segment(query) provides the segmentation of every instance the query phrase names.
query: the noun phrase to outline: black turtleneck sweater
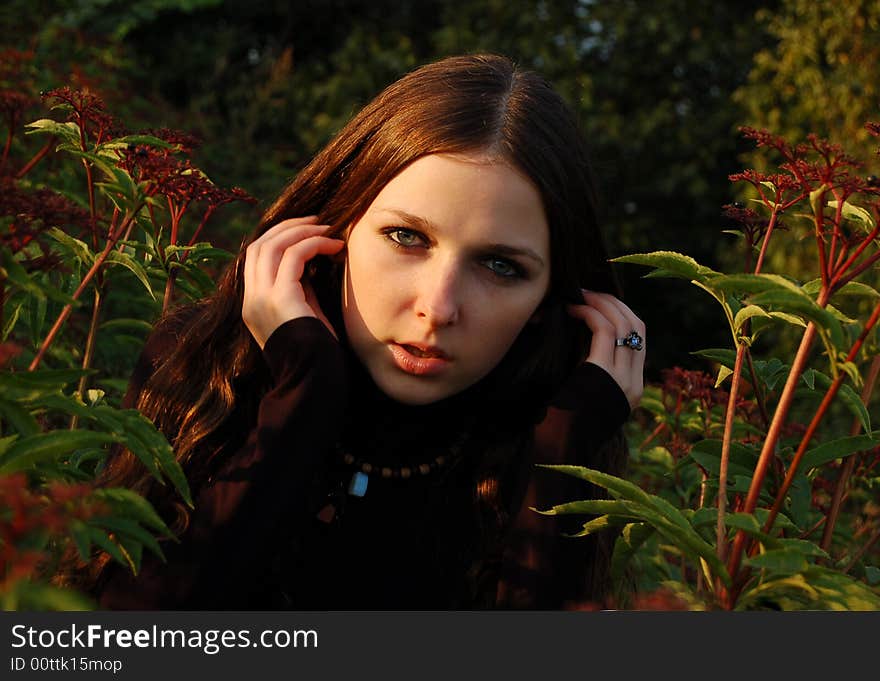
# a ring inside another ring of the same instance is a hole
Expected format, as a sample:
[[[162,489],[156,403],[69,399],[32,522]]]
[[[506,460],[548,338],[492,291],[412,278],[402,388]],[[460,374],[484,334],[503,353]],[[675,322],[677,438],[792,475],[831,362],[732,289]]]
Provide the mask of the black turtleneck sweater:
[[[583,562],[592,556],[586,540],[563,537],[562,530],[575,528],[584,519],[542,516],[530,510],[587,497],[586,486],[571,477],[534,467],[536,463],[566,463],[601,468],[598,452],[629,416],[628,400],[609,374],[594,364],[583,364],[545,410],[533,414],[486,398],[479,383],[463,393],[430,405],[410,406],[395,402],[376,388],[366,371],[317,318],[301,318],[284,323],[269,338],[262,352],[273,383],[255,410],[241,404],[223,426],[232,446],[219,457],[205,482],[192,490],[195,503],[188,527],[177,543],[164,542],[165,563],[146,551],[138,576],[116,563],[108,564],[94,590],[101,609],[224,610],[367,610],[509,608],[557,609],[591,597],[585,582]],[[481,450],[513,432],[526,433],[509,465],[500,467],[503,494],[496,505],[511,519],[499,543],[487,545],[479,528],[486,526],[486,512],[473,503]],[[178,338],[178,330],[165,327],[150,335],[135,369],[123,405],[133,407],[147,379]],[[355,470],[343,460],[346,453],[375,467],[410,468],[410,477],[371,475],[363,497],[345,492]],[[417,466],[445,456],[445,464],[422,476]]]

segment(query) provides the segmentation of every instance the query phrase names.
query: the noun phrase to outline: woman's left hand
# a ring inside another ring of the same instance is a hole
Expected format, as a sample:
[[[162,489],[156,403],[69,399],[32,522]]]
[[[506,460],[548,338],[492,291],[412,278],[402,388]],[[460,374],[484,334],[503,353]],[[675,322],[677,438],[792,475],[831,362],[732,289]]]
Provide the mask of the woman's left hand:
[[[584,321],[592,332],[592,340],[586,361],[598,365],[610,374],[618,384],[628,399],[631,408],[635,408],[639,402],[644,390],[644,372],[645,350],[636,350],[625,345],[616,346],[616,340],[624,338],[634,331],[641,337],[644,347],[645,325],[628,306],[611,294],[582,290],[585,305],[567,305],[566,309],[571,316]]]

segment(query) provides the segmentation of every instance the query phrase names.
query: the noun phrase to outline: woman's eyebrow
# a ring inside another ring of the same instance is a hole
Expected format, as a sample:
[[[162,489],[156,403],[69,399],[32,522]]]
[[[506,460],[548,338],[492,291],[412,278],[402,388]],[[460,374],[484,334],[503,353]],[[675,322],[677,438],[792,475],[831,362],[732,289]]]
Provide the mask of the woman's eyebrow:
[[[423,217],[415,215],[399,209],[391,208],[381,208],[378,212],[387,212],[396,215],[401,221],[410,226],[416,227],[428,233],[436,233],[440,231],[432,222]],[[545,261],[533,250],[526,247],[521,247],[504,244],[487,244],[486,249],[503,255],[512,256],[522,256],[530,258],[543,267]]]

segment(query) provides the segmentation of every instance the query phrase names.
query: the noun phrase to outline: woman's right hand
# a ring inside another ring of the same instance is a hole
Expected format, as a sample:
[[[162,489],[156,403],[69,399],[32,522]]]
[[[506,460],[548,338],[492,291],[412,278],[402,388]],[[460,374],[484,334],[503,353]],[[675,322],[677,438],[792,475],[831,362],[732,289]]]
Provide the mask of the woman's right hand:
[[[307,262],[318,255],[336,255],[345,245],[344,241],[323,236],[330,226],[317,224],[317,216],[307,216],[283,221],[272,227],[247,247],[245,256],[242,319],[262,350],[273,331],[287,321],[301,317],[319,318],[336,337],[335,331],[321,310],[311,286],[302,280]]]

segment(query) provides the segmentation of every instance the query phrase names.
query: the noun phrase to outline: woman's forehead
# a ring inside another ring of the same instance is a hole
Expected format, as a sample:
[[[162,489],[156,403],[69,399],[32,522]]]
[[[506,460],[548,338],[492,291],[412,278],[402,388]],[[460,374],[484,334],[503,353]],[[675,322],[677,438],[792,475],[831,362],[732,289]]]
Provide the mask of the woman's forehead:
[[[423,157],[412,163],[385,185],[367,211],[367,216],[385,219],[398,218],[419,227],[447,236],[464,232],[488,238],[515,238],[529,241],[533,250],[549,248],[549,232],[540,194],[532,182],[506,162],[481,156],[472,157],[435,154]]]

